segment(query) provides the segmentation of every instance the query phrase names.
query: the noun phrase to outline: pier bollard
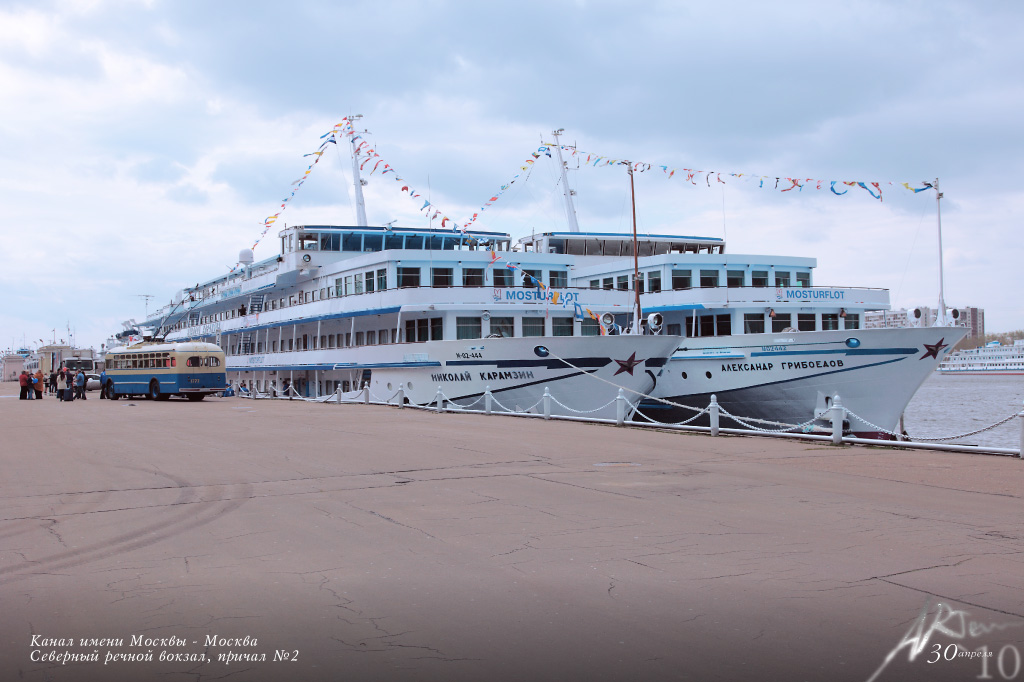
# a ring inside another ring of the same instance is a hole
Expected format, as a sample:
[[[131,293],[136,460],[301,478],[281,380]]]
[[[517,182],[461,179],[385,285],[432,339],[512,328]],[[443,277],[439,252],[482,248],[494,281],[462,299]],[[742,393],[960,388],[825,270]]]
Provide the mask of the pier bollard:
[[[718,436],[720,428],[720,419],[719,406],[717,402],[717,398],[715,394],[712,394],[709,407],[709,411],[711,434],[713,436]]]
[[[364,396],[364,404],[368,405],[370,402],[370,395],[369,382],[365,381],[363,384]]]
[[[842,442],[843,428],[843,422],[847,411],[842,407],[840,397],[836,395],[831,410],[832,436],[832,443],[839,446]]]
[[[551,395],[548,387],[545,387],[542,399],[543,401],[544,419],[550,419],[551,413]]]
[[[435,399],[436,403],[436,407],[435,411],[440,413],[443,409],[444,403],[443,394],[441,386],[438,387]]]
[[[485,413],[488,415],[492,414],[492,406],[493,398],[489,384],[485,388],[484,399],[485,409]]]
[[[625,415],[625,405],[626,401],[623,390],[620,388],[615,399],[616,405],[616,425],[621,427],[624,423]]]
[[[400,383],[397,394],[398,403],[399,409],[404,409],[404,401],[405,403],[404,394],[405,392],[404,387],[404,383]]]
[[[335,395],[336,404],[341,404],[341,385],[339,384],[340,385],[336,388]]]

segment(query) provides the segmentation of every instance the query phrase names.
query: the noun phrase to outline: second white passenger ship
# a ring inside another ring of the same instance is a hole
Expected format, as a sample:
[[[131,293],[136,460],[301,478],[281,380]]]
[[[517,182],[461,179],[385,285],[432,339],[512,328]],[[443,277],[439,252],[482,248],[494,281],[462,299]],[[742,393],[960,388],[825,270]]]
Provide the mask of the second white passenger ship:
[[[1016,339],[1010,346],[1005,346],[996,340],[977,348],[959,350],[952,354],[938,367],[938,371],[943,374],[970,376],[1024,375],[1024,339]]]

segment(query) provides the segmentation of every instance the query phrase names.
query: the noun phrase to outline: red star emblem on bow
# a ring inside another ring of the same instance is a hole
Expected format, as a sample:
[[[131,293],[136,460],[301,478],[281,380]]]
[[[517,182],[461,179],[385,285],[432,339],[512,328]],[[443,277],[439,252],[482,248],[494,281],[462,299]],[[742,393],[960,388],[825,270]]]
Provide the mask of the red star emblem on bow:
[[[614,373],[617,375],[624,372],[628,372],[632,376],[635,367],[643,362],[645,360],[637,360],[635,357],[635,353],[634,351],[627,360],[613,360],[619,365],[619,369]]]
[[[937,344],[923,344],[926,350],[926,352],[918,359],[924,359],[930,357],[938,359],[938,355],[941,350],[947,346],[944,342],[944,336]]]

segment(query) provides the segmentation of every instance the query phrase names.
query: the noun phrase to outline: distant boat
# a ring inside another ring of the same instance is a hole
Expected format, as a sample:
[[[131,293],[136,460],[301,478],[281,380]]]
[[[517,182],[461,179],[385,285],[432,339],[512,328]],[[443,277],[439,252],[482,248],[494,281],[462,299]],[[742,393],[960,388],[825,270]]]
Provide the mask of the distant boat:
[[[938,367],[938,371],[943,374],[968,375],[1024,375],[1024,339],[1018,339],[1010,346],[1005,346],[995,340],[979,348],[959,350],[948,356]]]

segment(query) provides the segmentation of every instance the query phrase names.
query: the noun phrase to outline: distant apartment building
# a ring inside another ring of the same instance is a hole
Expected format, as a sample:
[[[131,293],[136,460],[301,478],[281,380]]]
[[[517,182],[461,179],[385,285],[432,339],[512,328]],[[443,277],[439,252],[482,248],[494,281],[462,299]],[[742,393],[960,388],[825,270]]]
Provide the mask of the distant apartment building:
[[[967,327],[969,331],[968,338],[975,339],[982,339],[985,335],[984,310],[976,307],[959,308],[960,313],[960,317],[957,323]]]
[[[873,311],[864,313],[864,328],[902,327],[913,326],[933,326],[938,318],[937,310],[926,306],[920,306],[910,310],[904,309],[885,311]],[[948,310],[951,316],[954,309],[959,313],[955,321],[955,325],[966,327],[968,331],[967,339],[983,338],[985,333],[984,320],[984,310],[976,307],[965,307]],[[920,311],[920,318],[915,315],[915,310]]]

